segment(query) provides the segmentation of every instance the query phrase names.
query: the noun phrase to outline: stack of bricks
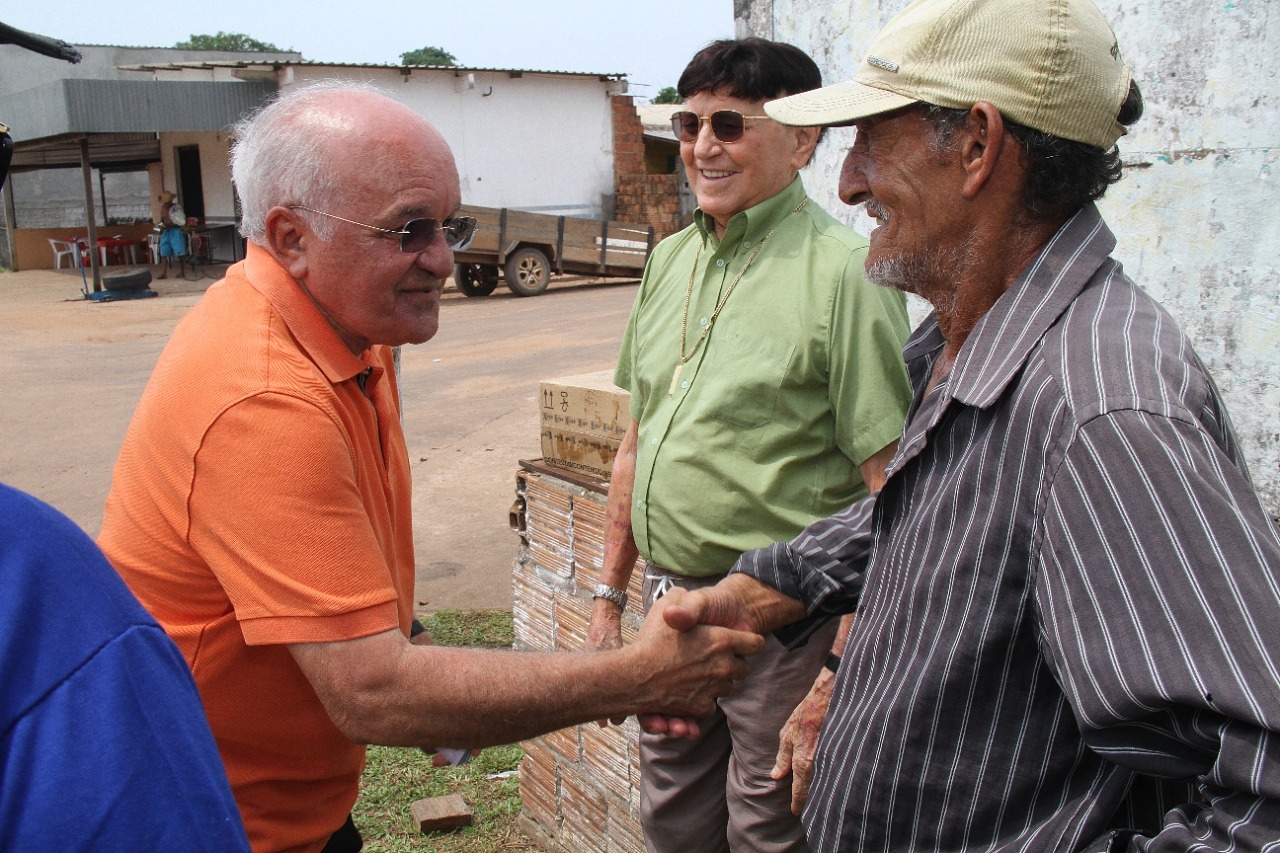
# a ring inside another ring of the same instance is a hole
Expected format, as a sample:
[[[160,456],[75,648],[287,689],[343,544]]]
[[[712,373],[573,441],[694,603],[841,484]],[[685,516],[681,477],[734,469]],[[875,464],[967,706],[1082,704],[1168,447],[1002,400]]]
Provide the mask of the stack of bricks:
[[[516,649],[539,651],[583,651],[592,604],[592,592],[599,580],[603,556],[607,482],[537,461],[523,462],[517,476],[517,499],[511,521],[521,538],[521,547],[513,572],[513,612]],[[639,819],[639,787],[638,726],[632,717],[622,726],[599,727],[595,722],[568,728],[522,743],[525,753],[520,769],[521,827],[550,851],[576,852],[640,853],[644,848]],[[641,622],[641,569],[632,572],[627,609],[623,617],[623,642],[634,642]]]
[[[643,127],[631,96],[613,96],[612,103],[615,173],[615,197],[614,218],[620,221],[648,224],[654,227],[656,241],[680,230],[679,174],[650,174],[646,170]]]

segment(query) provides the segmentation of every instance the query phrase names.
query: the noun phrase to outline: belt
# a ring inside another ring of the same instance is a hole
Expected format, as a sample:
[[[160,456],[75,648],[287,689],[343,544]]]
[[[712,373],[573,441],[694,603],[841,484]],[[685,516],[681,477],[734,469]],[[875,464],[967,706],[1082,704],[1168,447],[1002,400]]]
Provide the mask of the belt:
[[[710,576],[694,577],[683,575],[661,567],[646,560],[645,565],[645,580],[653,583],[653,599],[657,600],[669,592],[672,587],[678,585],[680,581],[695,582],[700,585],[709,585],[714,583],[724,576],[723,574]]]

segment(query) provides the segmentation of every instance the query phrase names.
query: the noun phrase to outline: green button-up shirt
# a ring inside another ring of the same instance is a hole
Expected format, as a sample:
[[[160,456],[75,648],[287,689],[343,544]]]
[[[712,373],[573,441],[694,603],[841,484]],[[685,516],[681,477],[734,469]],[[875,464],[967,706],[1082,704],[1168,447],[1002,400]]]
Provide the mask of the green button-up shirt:
[[[697,211],[694,224],[660,243],[651,256],[623,340],[614,381],[631,392],[631,415],[639,424],[632,516],[634,539],[644,559],[677,573],[700,577],[724,573],[743,551],[791,538],[810,522],[835,512],[867,493],[857,466],[899,436],[911,395],[900,350],[909,330],[903,295],[868,283],[863,272],[867,242],[811,201],[796,211],[807,196],[799,177],[778,195],[731,218],[719,240],[708,217]],[[694,278],[686,321],[685,355],[710,324],[710,331],[672,384],[681,351],[681,326],[691,274]],[[715,307],[758,247],[759,253],[712,324]]]

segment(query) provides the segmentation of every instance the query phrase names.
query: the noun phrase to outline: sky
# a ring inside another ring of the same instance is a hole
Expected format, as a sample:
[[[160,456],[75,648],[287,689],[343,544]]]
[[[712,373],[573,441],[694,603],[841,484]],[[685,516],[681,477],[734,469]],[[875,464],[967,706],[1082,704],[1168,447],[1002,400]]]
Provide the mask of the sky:
[[[347,0],[204,0],[198,3],[167,0],[6,0],[0,8],[0,23],[75,44],[169,47],[194,35],[235,32],[301,53],[306,60],[345,63],[398,63],[401,53],[427,46],[443,47],[463,66],[627,74],[636,101],[648,100],[664,86],[674,86],[691,56],[709,41],[733,36],[733,0],[645,0],[636,3],[613,0]]]

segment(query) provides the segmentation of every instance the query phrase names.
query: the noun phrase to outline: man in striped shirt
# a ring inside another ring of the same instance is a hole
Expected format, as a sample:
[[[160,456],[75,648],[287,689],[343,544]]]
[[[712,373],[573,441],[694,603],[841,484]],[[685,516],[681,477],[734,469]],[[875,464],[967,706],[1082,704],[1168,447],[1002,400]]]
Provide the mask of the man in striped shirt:
[[[857,609],[821,736],[803,823],[816,851],[1137,851],[1280,850],[1280,548],[1275,525],[1259,501],[1214,382],[1173,320],[1109,258],[1116,242],[1093,203],[1121,173],[1115,141],[1141,113],[1141,101],[1109,26],[1089,0],[916,0],[879,34],[854,80],[766,105],[775,120],[802,125],[855,124],[858,132],[841,174],[840,197],[876,218],[866,269],[873,281],[918,293],[935,308],[904,349],[915,396],[883,490],[783,543],[743,555],[728,578],[666,613],[676,628],[703,622],[772,631],[794,646],[834,615]]]

